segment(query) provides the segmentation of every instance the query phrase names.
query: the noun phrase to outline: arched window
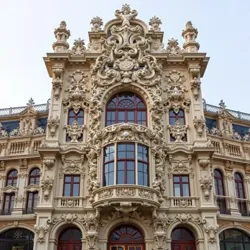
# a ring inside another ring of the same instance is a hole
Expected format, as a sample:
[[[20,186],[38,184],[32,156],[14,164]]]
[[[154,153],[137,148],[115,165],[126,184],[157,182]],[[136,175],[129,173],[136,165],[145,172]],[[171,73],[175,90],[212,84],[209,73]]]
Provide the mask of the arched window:
[[[60,235],[59,234],[58,250],[72,249],[73,250],[81,250],[82,248],[82,243],[81,241],[82,235],[81,231],[77,228],[75,227],[71,227],[73,228],[68,228],[62,231]]]
[[[148,186],[149,181],[148,178],[148,171],[149,167],[148,158],[148,148],[144,145],[133,143],[118,143],[116,144],[109,145],[104,148],[104,186],[112,185],[117,184],[137,184],[139,185]]]
[[[220,249],[223,250],[228,250],[237,249],[246,250],[250,249],[250,236],[245,233],[237,229],[229,229],[224,231],[219,235],[220,243]]]
[[[140,230],[135,227],[131,225],[122,225],[117,228],[110,233],[109,240],[108,245],[109,245],[108,249],[113,250],[143,250],[144,248],[145,243],[143,234],[140,231]]]
[[[214,176],[215,190],[217,205],[219,208],[221,214],[228,214],[229,212],[226,205],[226,200],[224,196],[225,196],[224,188],[224,184],[223,175],[219,169],[215,169],[214,172]]]
[[[185,118],[184,111],[181,109],[180,108],[178,112],[174,112],[176,111],[174,109],[170,109],[169,112],[169,124],[171,125],[175,125],[178,120],[180,123],[180,125],[185,125]]]
[[[173,230],[171,235],[172,241],[172,250],[177,250],[177,249],[181,250],[186,249],[191,250],[195,250],[196,248],[195,242],[195,238],[192,232],[185,228],[177,228]]]
[[[106,110],[106,126],[119,123],[134,123],[142,125],[147,126],[147,111],[146,106],[142,98],[135,94],[130,92],[122,92],[124,93],[119,93],[112,97],[111,100],[107,103]]]
[[[244,184],[242,176],[240,173],[236,172],[234,175],[235,185],[236,192],[236,196],[238,199],[238,206],[240,213],[244,216],[248,215],[247,206],[245,198]]]
[[[30,171],[29,178],[29,185],[32,184],[39,185],[40,181],[40,169],[38,168],[34,168]]]
[[[20,228],[14,228],[16,229],[11,229],[4,232],[0,234],[0,248],[6,250],[13,249],[19,250],[23,249],[28,250],[33,250],[33,247],[34,233],[26,229]]]
[[[8,173],[7,177],[6,186],[16,186],[17,182],[17,177],[18,171],[16,170],[12,170]]]

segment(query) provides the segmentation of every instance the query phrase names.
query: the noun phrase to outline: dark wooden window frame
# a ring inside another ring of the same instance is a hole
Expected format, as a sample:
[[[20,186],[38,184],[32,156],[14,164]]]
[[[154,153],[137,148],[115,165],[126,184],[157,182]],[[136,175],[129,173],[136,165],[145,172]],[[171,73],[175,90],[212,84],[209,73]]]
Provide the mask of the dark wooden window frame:
[[[4,200],[2,214],[6,215],[10,215],[13,210],[14,204],[15,193],[5,193],[4,196]],[[7,201],[8,203],[7,209],[5,209],[6,205]],[[8,199],[6,198],[9,197]]]
[[[177,197],[175,193],[175,184],[179,184],[180,186],[180,197],[189,197],[187,196],[183,196],[183,184],[188,184],[188,193],[190,197],[190,186],[189,175],[173,175],[173,182],[174,196],[176,196]],[[182,180],[183,177],[187,177],[188,179],[188,181],[187,182],[183,181]],[[180,181],[175,181],[175,179],[174,181],[175,177],[179,177],[180,179]]]
[[[14,169],[13,169],[9,171],[7,176],[6,185],[7,186],[16,186],[17,184],[17,179],[18,171]]]
[[[30,214],[34,213],[34,210],[37,204],[38,192],[39,191],[34,191],[36,192],[27,192],[27,197],[25,211],[26,214]],[[31,204],[32,204],[30,208],[29,205],[29,201],[31,197]]]
[[[175,109],[170,109],[169,112],[169,124],[171,125],[175,125],[175,123],[173,123],[172,124],[171,119],[175,119],[175,121],[179,120],[182,125],[185,125],[185,113],[183,109],[179,109],[179,111],[177,113],[173,110]]]
[[[40,181],[40,169],[38,168],[34,168],[30,171],[29,178],[29,184],[28,182],[29,186],[31,184],[39,185]],[[34,178],[34,179],[33,183],[32,180],[31,182],[32,178]]]
[[[70,197],[75,197],[73,196],[74,192],[74,184],[78,184],[79,188],[78,189],[78,197],[80,194],[80,179],[81,181],[80,175],[64,175],[63,193],[63,196],[65,196],[65,186],[66,184],[70,184]],[[67,177],[69,177],[72,179],[69,182],[67,181],[66,180]],[[78,182],[73,179],[76,177],[80,178],[79,179],[79,181]]]

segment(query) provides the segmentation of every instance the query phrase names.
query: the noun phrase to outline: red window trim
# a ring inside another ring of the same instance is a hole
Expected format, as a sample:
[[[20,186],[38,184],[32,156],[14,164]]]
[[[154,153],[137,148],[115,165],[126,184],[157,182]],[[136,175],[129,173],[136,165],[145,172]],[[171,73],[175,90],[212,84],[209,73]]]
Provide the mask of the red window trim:
[[[79,184],[78,195],[79,197],[80,193],[80,175],[64,175],[64,179],[63,192],[63,196],[65,196],[65,184],[70,184],[70,197],[74,197],[73,195],[74,191],[73,193],[74,188],[74,184]],[[74,183],[74,177],[79,177],[79,182],[77,182],[75,181]],[[65,179],[66,181],[66,177],[71,177],[71,178],[70,182],[66,182]]]
[[[183,184],[188,184],[188,194],[190,197],[190,185],[189,176],[187,175],[173,175],[173,182],[174,196],[176,196],[177,197],[175,193],[175,184],[180,184],[180,197],[186,197],[188,196],[183,196]],[[174,181],[174,177],[180,177],[180,182],[176,182]],[[182,179],[182,177],[187,177],[188,179],[188,181],[187,182],[183,182]]]
[[[38,185],[40,182],[40,169],[36,167],[37,168],[33,168],[30,172],[29,176],[29,180],[28,185],[33,184]],[[39,174],[34,174],[33,176],[33,172],[37,171],[35,170],[39,170]],[[31,183],[31,178],[34,178],[34,183]]]
[[[17,177],[18,171],[15,169],[13,169],[9,171],[7,176],[6,185],[6,186],[16,186],[17,182]],[[9,175],[13,172],[15,172],[15,176],[11,176]],[[15,180],[16,180],[16,184],[14,185],[13,185],[14,181]],[[7,184],[9,183],[10,180],[11,182],[11,184]]]

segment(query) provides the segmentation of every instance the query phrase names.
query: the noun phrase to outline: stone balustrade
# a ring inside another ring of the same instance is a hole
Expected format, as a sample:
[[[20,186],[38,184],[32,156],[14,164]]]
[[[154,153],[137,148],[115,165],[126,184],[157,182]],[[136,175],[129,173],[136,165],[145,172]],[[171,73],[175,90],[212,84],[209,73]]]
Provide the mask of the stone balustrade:
[[[55,197],[56,203],[57,208],[78,208],[83,207],[83,202],[84,198],[82,197],[57,197],[56,199]]]
[[[169,207],[172,208],[193,208],[198,207],[198,202],[199,198],[197,197],[169,197]]]

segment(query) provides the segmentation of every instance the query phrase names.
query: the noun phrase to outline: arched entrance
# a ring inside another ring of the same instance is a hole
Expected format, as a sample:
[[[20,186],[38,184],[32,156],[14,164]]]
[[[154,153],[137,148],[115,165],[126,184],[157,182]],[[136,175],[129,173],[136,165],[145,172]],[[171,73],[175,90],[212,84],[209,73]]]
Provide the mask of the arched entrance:
[[[195,238],[192,232],[185,228],[178,228],[174,229],[171,235],[172,241],[172,250],[194,250],[196,249]]]
[[[75,227],[71,227],[73,228],[68,228],[62,231],[60,235],[59,234],[58,245],[58,250],[81,250],[82,248],[82,243],[81,241],[82,235],[81,231],[77,228]]]
[[[245,233],[237,229],[229,229],[224,231],[219,235],[220,243],[220,250],[246,250],[250,249],[250,236]]]
[[[22,228],[17,228],[13,229],[10,229],[0,234],[0,249],[5,250],[33,250],[33,247],[34,233],[26,229]]]
[[[108,250],[144,250],[145,246],[144,237],[140,230],[137,228],[133,226],[129,225],[121,225],[111,232],[108,243]]]

